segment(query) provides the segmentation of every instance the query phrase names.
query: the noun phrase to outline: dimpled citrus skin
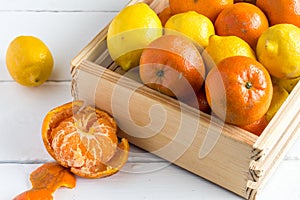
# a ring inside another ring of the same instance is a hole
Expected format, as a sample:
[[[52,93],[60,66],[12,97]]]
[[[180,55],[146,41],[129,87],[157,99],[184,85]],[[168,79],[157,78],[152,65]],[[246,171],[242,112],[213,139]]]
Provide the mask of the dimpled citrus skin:
[[[298,0],[256,0],[256,6],[257,6],[265,13],[269,20],[271,26],[277,24],[286,23],[293,24],[299,27],[300,27],[300,1]]]
[[[299,81],[300,79],[300,75],[299,77],[291,79],[282,79],[274,77],[272,77],[272,82],[276,84],[277,84],[283,88],[289,93],[290,93]]]
[[[165,35],[151,42],[144,50],[141,57],[139,72],[142,82],[148,86],[167,95],[179,98],[181,99],[193,95],[199,91],[204,82],[205,72],[205,67],[201,55],[195,45],[186,37],[177,35]]]
[[[142,52],[142,49],[152,41],[162,35],[162,25],[160,20],[156,13],[145,3],[138,3],[126,7],[114,18],[109,26],[107,36],[107,43],[109,52],[114,61],[119,65],[125,70],[138,66],[140,57]]]
[[[48,79],[52,72],[54,63],[52,55],[50,51],[46,45],[39,39],[35,37],[31,36],[18,36],[10,43],[6,53],[6,62],[7,68],[10,74],[15,81],[22,85],[27,86],[38,86],[44,83]]]
[[[248,3],[242,2],[240,3],[236,3],[230,6],[221,11],[216,20],[215,23],[216,34],[221,35],[232,35],[237,36],[241,38],[245,41],[254,49],[256,48],[257,41],[260,35],[269,27],[269,23],[267,18],[263,12],[255,5]]]
[[[276,84],[274,84],[273,87],[273,95],[272,99],[271,104],[265,116],[267,121],[271,121],[271,120],[277,112],[288,96],[289,94],[285,89],[280,86]]]
[[[256,52],[258,60],[266,67],[272,76],[279,78],[295,78],[300,76],[300,28],[294,25],[290,24],[278,24],[271,27],[264,32],[260,37],[257,44]]]
[[[233,0],[184,0],[186,1],[178,0],[169,0],[170,7],[173,14],[176,14],[188,11],[195,11],[206,16],[213,22],[214,22],[218,15],[222,10],[228,6],[233,4]]]
[[[212,110],[218,117],[227,122],[235,125],[242,126],[253,123],[263,117],[269,108],[271,102],[273,90],[271,78],[267,70],[257,61],[245,56],[232,56],[224,59],[208,73],[205,84],[205,89],[208,102]]]
[[[174,15],[165,23],[166,33],[171,32],[169,33],[173,34],[173,32],[168,30],[169,29],[177,31],[184,34],[194,40],[199,45],[204,48],[208,45],[210,36],[215,34],[214,26],[210,19],[203,15],[196,13],[198,12],[192,11],[188,11],[190,12],[181,13]]]

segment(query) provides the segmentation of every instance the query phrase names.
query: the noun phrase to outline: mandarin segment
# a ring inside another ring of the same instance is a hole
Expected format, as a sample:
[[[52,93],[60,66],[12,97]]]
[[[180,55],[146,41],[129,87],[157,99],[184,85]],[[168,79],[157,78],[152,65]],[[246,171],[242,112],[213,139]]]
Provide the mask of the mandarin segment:
[[[117,125],[114,119],[105,112],[90,106],[83,107],[83,102],[76,102],[66,104],[50,111],[45,118],[43,126],[43,137],[45,145],[48,145],[47,149],[52,157],[65,167],[70,168],[71,172],[83,177],[96,178],[109,175],[118,171],[126,162],[128,155],[129,147],[125,150],[128,154],[124,154],[125,158],[124,162],[112,171],[107,170],[114,167],[108,165],[109,161],[115,157],[118,151]],[[75,105],[76,109],[72,109],[73,105]]]
[[[107,164],[105,170],[100,171],[93,173],[89,175],[89,178],[97,178],[109,176],[119,171],[127,161],[129,154],[129,144],[127,140],[128,139],[122,138],[121,142],[118,144],[116,153],[115,154],[106,164]],[[73,170],[78,170],[74,168],[70,170],[79,175],[82,172],[76,171]]]
[[[68,103],[67,103],[57,107],[48,112],[43,121],[42,128],[42,136],[45,148],[52,157],[54,157],[54,153],[52,150],[51,145],[48,141],[52,141],[52,135],[51,133],[53,129],[54,128],[64,119],[70,117],[75,113],[83,106],[83,102],[81,101],[76,101]]]

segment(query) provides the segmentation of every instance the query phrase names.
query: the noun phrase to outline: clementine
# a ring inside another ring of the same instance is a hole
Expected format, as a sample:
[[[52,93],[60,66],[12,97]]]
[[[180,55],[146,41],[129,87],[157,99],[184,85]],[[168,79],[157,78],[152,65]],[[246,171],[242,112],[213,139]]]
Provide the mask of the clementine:
[[[170,7],[166,7],[165,9],[158,14],[158,16],[162,24],[163,27],[165,24],[172,15]]]
[[[117,129],[116,121],[105,112],[90,106],[83,107],[83,101],[74,101],[55,108],[48,112],[43,122],[42,131],[42,136],[46,149],[55,160],[63,166],[69,168],[75,174],[83,177],[92,178],[97,178],[107,176],[116,173],[125,163],[128,157],[129,145],[127,139],[123,139],[119,145],[116,133]]]
[[[250,132],[258,136],[262,135],[261,134],[267,126],[269,122],[267,120],[265,116],[263,116],[263,117],[256,121],[250,124],[244,125],[245,126],[241,126],[239,127]]]
[[[287,23],[293,24],[299,27],[300,27],[300,1],[298,0],[256,0],[256,6],[258,7],[265,13],[269,20],[271,26],[276,24]]]
[[[248,57],[242,56],[232,56],[224,59],[208,73],[205,86],[207,100],[213,112],[220,118],[226,122],[240,126],[250,124],[263,117],[269,108],[271,102],[273,89],[270,76],[267,70],[257,61]]]
[[[257,3],[256,2],[256,0],[234,0],[234,3],[245,2],[253,4]]]
[[[214,22],[220,12],[229,5],[233,5],[233,0],[195,0],[188,0],[184,1],[180,0],[169,0],[170,7],[172,14],[176,14],[181,13],[188,11],[195,11],[206,16],[207,17],[213,22]]]
[[[231,36],[229,35],[237,36],[244,40],[254,49],[255,49],[259,37],[269,26],[268,20],[264,13],[257,7],[253,4],[247,3],[241,2],[243,3],[237,3],[227,7],[219,14],[215,22],[215,28],[216,34],[223,36]]]
[[[139,71],[142,82],[146,85],[169,96],[183,98],[191,95],[195,95],[200,89],[203,84],[205,75],[205,67],[200,53],[192,41],[181,35],[165,35],[150,43],[143,51],[140,61],[140,69]]]
[[[203,112],[209,114],[211,113],[211,110],[207,101],[205,90],[205,86],[203,83],[203,85],[198,93],[196,97],[192,97],[185,102],[187,104],[193,107],[198,109]]]

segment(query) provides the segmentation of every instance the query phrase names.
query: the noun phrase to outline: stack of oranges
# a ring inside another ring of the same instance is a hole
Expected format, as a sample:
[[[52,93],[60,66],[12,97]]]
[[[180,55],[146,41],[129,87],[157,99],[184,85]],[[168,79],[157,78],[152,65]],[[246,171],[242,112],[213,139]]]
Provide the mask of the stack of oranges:
[[[272,88],[278,88],[278,79],[288,85],[300,79],[300,63],[296,60],[300,60],[300,48],[297,44],[300,40],[300,2],[295,0],[258,0],[254,1],[238,0],[212,0],[208,1],[202,0],[195,1],[189,0],[183,2],[179,0],[169,0],[169,6],[157,14],[165,33],[165,34],[145,46],[140,58],[139,72],[142,82],[152,88],[167,95],[175,97],[210,114],[212,112],[227,123],[238,126],[255,134],[260,135],[284,100],[280,99],[280,105],[277,97],[281,96],[277,89]],[[195,48],[191,46],[189,42],[194,45],[199,53],[195,53]],[[191,93],[195,94],[196,98],[191,99]],[[180,79],[184,78],[187,85]],[[272,114],[268,113],[272,109]]]

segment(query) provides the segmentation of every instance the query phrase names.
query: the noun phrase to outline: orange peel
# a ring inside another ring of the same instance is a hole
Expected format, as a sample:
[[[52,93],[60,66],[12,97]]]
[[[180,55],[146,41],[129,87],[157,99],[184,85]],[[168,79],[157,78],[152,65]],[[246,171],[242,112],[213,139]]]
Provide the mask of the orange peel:
[[[30,180],[32,184],[32,189],[26,191],[20,194],[13,199],[16,200],[28,200],[32,199],[39,200],[37,199],[47,200],[51,200],[53,199],[52,192],[53,194],[57,188],[61,187],[74,188],[76,185],[76,180],[75,176],[71,173],[70,173],[69,169],[65,168],[57,163],[51,162],[53,163],[46,163],[41,166],[31,173],[30,178]]]

